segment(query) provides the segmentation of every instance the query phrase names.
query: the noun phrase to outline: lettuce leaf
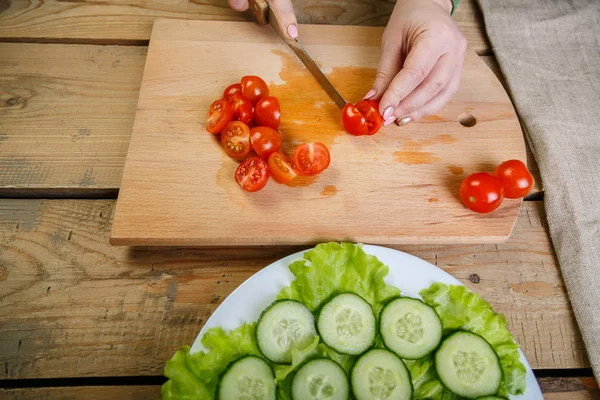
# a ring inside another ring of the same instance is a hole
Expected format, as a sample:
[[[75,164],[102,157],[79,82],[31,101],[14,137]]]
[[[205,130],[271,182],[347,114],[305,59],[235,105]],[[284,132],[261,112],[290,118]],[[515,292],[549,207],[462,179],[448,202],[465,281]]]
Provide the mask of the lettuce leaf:
[[[366,254],[361,246],[350,243],[324,243],[317,246],[304,254],[304,259],[294,262],[289,267],[295,278],[291,285],[283,289],[278,296],[278,299],[293,299],[301,302],[314,312],[330,298],[338,293],[352,292],[361,296],[372,306],[377,316],[383,305],[392,298],[400,295],[400,289],[388,285],[383,281],[389,271],[388,267],[373,256]]]
[[[190,346],[183,346],[166,365],[164,373],[169,380],[161,387],[162,399],[205,399],[210,400],[214,399],[214,395],[220,374],[224,371],[230,362],[244,355],[252,355],[261,356],[255,340],[255,323],[245,324],[234,330],[226,333],[221,327],[209,329],[202,338],[202,344],[209,352],[199,352],[189,355]]]
[[[455,330],[461,329],[473,332],[483,337],[492,345],[499,357],[504,375],[498,395],[503,396],[522,394],[525,390],[526,384],[526,368],[519,358],[518,346],[507,328],[507,323],[504,315],[494,312],[491,306],[477,294],[472,292],[466,286],[447,285],[440,283],[434,283],[429,288],[421,290],[420,294],[425,302],[433,307],[441,318],[445,333]]]

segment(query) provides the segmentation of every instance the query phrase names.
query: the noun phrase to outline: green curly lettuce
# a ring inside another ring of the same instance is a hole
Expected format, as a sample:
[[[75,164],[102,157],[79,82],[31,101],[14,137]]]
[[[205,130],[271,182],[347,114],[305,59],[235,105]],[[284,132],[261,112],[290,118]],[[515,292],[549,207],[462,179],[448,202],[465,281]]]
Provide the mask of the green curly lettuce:
[[[445,334],[458,329],[470,331],[483,337],[490,343],[498,355],[503,372],[503,379],[498,394],[499,396],[518,395],[525,391],[526,383],[526,368],[519,358],[519,345],[515,343],[513,338],[508,329],[504,315],[494,312],[491,306],[479,295],[470,291],[466,286],[448,285],[440,283],[434,283],[429,288],[421,290],[420,294],[425,302],[433,307],[441,318]]]

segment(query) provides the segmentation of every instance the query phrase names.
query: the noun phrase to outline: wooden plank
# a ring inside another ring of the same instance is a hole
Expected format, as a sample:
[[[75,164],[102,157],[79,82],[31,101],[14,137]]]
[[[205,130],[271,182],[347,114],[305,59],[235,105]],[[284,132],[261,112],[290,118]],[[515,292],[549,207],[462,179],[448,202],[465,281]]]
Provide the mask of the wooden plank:
[[[203,324],[223,299],[245,280],[266,265],[304,247],[196,248],[119,248],[110,246],[108,240],[115,202],[83,200],[0,200],[0,375],[3,379],[108,376],[160,375],[166,362],[181,345],[192,343]],[[580,368],[589,366],[547,233],[542,202],[526,202],[523,207],[511,239],[504,245],[416,246],[400,246],[396,247],[436,264],[481,294],[497,311],[506,314],[511,329],[533,368]]]
[[[75,387],[26,388],[8,389],[0,389],[0,399],[9,400],[75,400],[79,399],[94,400],[111,400],[116,399],[125,400],[129,399],[133,400],[160,399],[160,386],[77,386]]]
[[[34,388],[0,389],[0,398],[8,400],[27,400],[31,399],[40,400],[48,399],[57,400],[83,399],[92,400],[133,399],[131,400],[156,399],[160,397],[160,386],[86,386],[68,387]],[[546,400],[596,400],[600,394],[593,378],[538,378],[543,393]]]
[[[270,27],[244,22],[184,21],[163,18],[155,23],[122,181],[112,237],[114,245],[218,245],[309,244],[327,240],[347,240],[368,243],[496,243],[506,241],[518,215],[519,201],[505,201],[495,213],[483,216],[468,211],[456,196],[461,180],[470,173],[493,168],[506,159],[526,159],[525,146],[519,122],[512,103],[495,76],[475,52],[466,53],[461,86],[446,107],[437,114],[400,128],[395,125],[384,127],[375,135],[358,137],[345,133],[340,123],[340,111],[310,73]],[[272,182],[264,189],[252,195],[240,189],[233,177],[239,163],[224,155],[220,142],[205,132],[206,110],[228,85],[246,75],[260,75],[270,86],[271,94],[278,98],[282,108],[280,131],[283,151],[290,154],[296,144],[317,141],[325,143],[332,154],[329,169],[310,181],[300,179],[285,186]],[[347,101],[359,101],[371,88],[379,64],[382,28],[311,25],[300,28],[304,46]],[[234,57],[244,58],[244,64],[223,66]],[[462,121],[465,115],[475,120],[468,128]],[[221,51],[206,58],[218,41]]]
[[[16,40],[116,44],[132,43],[139,44],[146,44],[150,36],[153,20],[158,17],[187,19],[192,20],[252,20],[249,13],[240,14],[230,9],[225,1],[220,0],[167,2],[159,0],[134,0],[126,2],[111,0],[100,2],[86,0],[74,2],[58,1],[41,1],[14,0],[0,3],[0,40]],[[385,0],[367,0],[358,2],[349,0],[299,0],[293,2],[300,23],[323,24],[385,26],[395,3]],[[454,17],[467,39],[471,48],[480,54],[490,53],[490,47],[486,37],[482,19],[475,0],[463,0]]]
[[[116,46],[13,44],[0,43],[0,143],[0,194],[18,196],[97,195],[103,191],[115,191],[119,188],[122,171],[134,118],[146,53],[146,47]],[[535,161],[528,152],[528,165],[537,181],[533,192],[541,191],[541,181]],[[496,73],[500,74],[491,57],[483,57]]]

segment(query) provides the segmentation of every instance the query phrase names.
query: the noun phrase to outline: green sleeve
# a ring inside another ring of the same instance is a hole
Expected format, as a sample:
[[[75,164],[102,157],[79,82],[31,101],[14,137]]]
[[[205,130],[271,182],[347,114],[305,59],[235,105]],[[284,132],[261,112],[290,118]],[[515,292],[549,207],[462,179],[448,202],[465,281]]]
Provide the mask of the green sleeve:
[[[453,5],[452,8],[451,15],[453,15],[458,6],[459,0],[452,0]]]

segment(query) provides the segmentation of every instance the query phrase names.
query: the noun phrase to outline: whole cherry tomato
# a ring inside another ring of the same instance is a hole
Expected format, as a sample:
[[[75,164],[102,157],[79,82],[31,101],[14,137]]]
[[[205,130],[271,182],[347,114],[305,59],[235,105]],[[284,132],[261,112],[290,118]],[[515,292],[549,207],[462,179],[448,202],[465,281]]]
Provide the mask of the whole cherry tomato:
[[[269,90],[265,81],[257,76],[244,76],[241,80],[241,85],[242,95],[248,99],[254,104],[260,99],[269,95]]]
[[[501,181],[496,177],[488,173],[482,172],[478,172],[466,177],[461,184],[460,189],[460,198],[464,205],[471,210],[480,213],[488,213],[493,211],[499,207],[503,200],[503,187]]]
[[[280,106],[279,102],[277,98],[272,96],[268,96],[262,98],[258,100],[255,106],[255,119],[257,124],[263,126],[267,126],[276,129],[280,126],[281,113]]]
[[[220,133],[224,129],[227,124],[233,120],[234,115],[234,111],[231,105],[224,99],[219,99],[211,104],[208,111],[207,115],[206,130],[211,133],[216,134]]]
[[[506,198],[513,199],[524,197],[530,193],[533,187],[534,179],[524,163],[519,160],[508,160],[498,165],[495,170],[494,175],[499,178],[503,185],[504,195]]]
[[[268,159],[270,154],[280,149],[281,143],[281,139],[279,133],[270,127],[260,126],[251,129],[250,135],[252,146],[257,154],[264,159]]]
[[[240,159],[246,157],[251,152],[252,148],[250,138],[250,129],[246,124],[240,121],[231,121],[221,133],[221,142],[224,150],[231,158]]]
[[[239,93],[235,93],[230,96],[228,100],[232,106],[234,110],[234,118],[248,125],[252,122],[253,118],[253,107],[251,102],[246,98]]]
[[[326,146],[319,142],[315,142],[311,143],[304,143],[296,147],[293,155],[294,165],[296,169],[300,174],[309,176],[318,174],[327,168],[330,163],[330,155]]]
[[[240,83],[236,83],[229,86],[224,90],[223,94],[223,98],[231,102],[230,99],[231,96],[236,93],[240,93],[241,95],[241,85]]]
[[[235,177],[236,182],[245,190],[251,192],[255,192],[262,189],[267,183],[269,175],[266,162],[261,158],[257,156],[254,156],[243,161],[236,170]]]

